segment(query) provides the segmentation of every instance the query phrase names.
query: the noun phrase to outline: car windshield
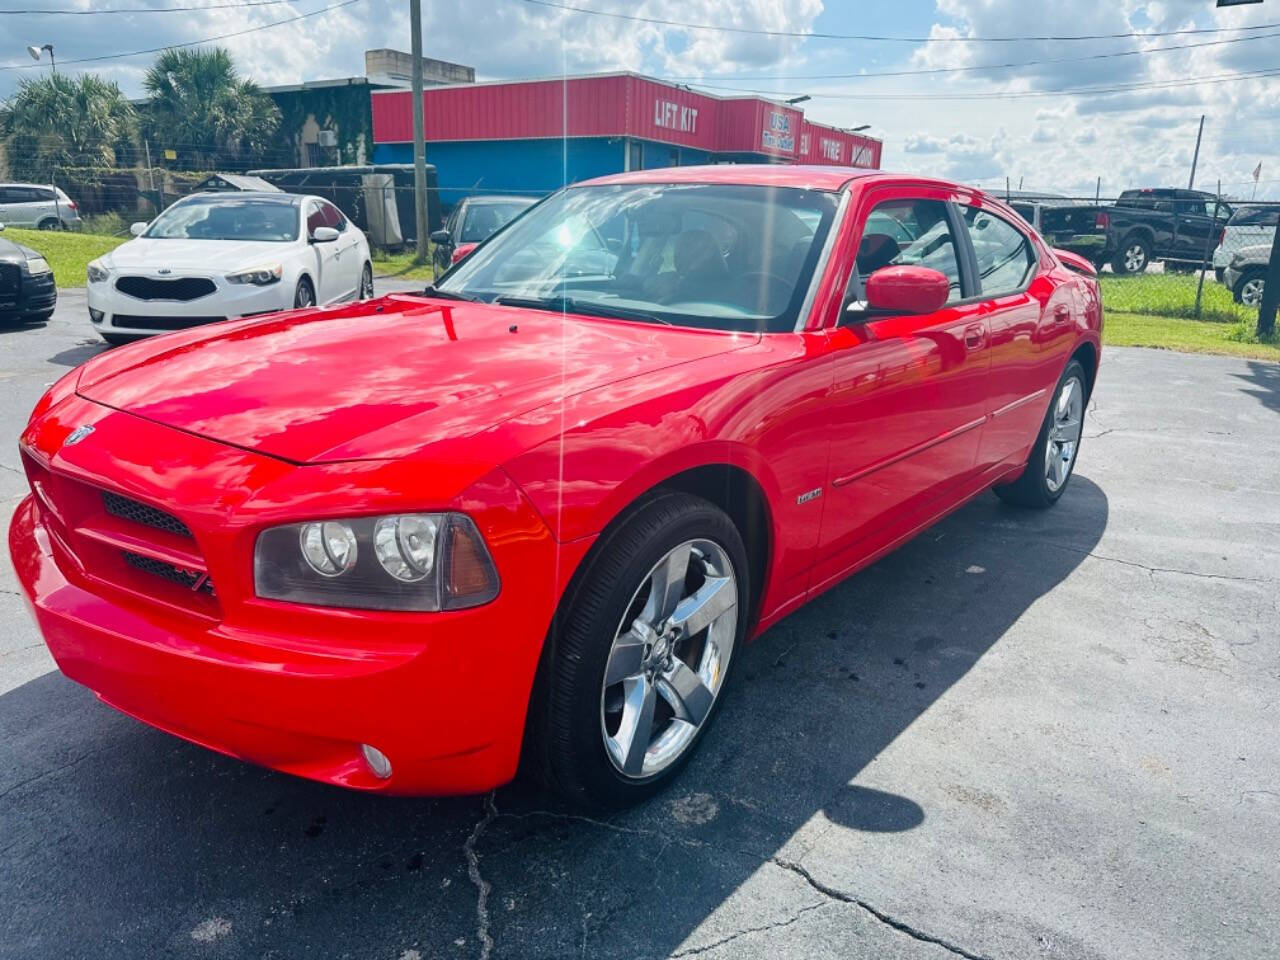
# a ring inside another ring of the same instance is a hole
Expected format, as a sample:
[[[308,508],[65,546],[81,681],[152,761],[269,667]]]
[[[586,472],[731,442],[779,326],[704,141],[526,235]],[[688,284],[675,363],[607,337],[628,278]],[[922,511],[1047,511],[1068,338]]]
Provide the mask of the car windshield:
[[[191,201],[174,204],[154,220],[144,236],[157,239],[188,239],[288,242],[298,239],[300,224],[299,208],[294,204],[268,200],[219,198],[206,201]]]
[[[727,331],[782,331],[794,328],[838,204],[836,194],[796,188],[707,184],[619,184],[568,188],[544,201],[463,261],[437,286],[441,292],[470,299]]]
[[[465,217],[460,229],[460,243],[478,243],[486,239],[528,207],[531,203],[522,201],[509,201],[507,202],[479,202],[469,205],[465,211]]]

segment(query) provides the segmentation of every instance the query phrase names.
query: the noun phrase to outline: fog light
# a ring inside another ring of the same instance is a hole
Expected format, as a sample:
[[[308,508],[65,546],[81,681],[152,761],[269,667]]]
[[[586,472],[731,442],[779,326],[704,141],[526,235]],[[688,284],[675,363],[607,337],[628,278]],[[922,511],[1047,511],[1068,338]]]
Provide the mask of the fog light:
[[[104,312],[89,307],[89,315],[92,323],[96,324],[103,322],[104,316]]]
[[[388,779],[392,774],[391,764],[387,756],[373,746],[366,744],[361,744],[361,751],[364,759],[371,772],[380,779]]]

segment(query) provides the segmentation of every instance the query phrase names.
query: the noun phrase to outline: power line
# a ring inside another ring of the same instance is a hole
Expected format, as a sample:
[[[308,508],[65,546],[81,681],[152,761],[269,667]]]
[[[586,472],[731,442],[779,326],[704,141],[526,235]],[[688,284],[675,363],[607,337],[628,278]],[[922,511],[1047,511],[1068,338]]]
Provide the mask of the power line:
[[[86,9],[56,8],[0,9],[0,16],[9,15],[28,15],[89,16],[119,14],[144,14],[216,10],[232,8],[244,8],[275,5],[292,2],[292,0],[237,0],[237,2],[225,2],[203,5],[155,7],[110,8]]]
[[[1264,70],[1162,81],[1146,81],[1108,86],[1065,88],[1036,91],[996,91],[981,93],[952,93],[889,94],[870,92],[851,94],[811,94],[812,99],[842,100],[938,101],[943,100],[993,100],[1034,98],[1069,95],[1104,94],[1150,89],[1166,89],[1205,83],[1218,83],[1236,80],[1260,79],[1280,76],[1280,68],[1269,68]],[[787,97],[786,92],[749,87],[718,85],[698,83],[701,88],[739,93],[749,93],[775,98]]]
[[[147,55],[162,52],[166,50],[191,47],[245,35],[314,17],[362,1],[360,0],[340,0],[340,2],[306,13],[273,22],[198,40],[170,44],[134,51],[86,57],[61,61],[63,65],[97,62]],[[39,63],[0,65],[0,71],[40,68]]]
[[[1164,31],[1116,33],[1106,34],[983,37],[937,36],[913,37],[831,33],[811,31],[784,31],[687,22],[593,9],[550,0],[521,0],[528,4],[588,15],[686,29],[788,38],[913,43],[1004,43],[1038,41],[1091,41],[1113,39],[1142,39],[1155,37],[1226,33],[1280,28],[1280,23],[1218,28],[1198,28]]]
[[[910,70],[832,74],[739,76],[737,79],[759,81],[796,81],[842,79],[884,78],[960,73],[1084,62],[1176,51],[1280,37],[1280,31],[1199,43],[1181,44],[1067,58],[1053,58],[997,64]],[[723,75],[671,76],[663,78],[672,81],[696,82],[706,79],[726,79]]]

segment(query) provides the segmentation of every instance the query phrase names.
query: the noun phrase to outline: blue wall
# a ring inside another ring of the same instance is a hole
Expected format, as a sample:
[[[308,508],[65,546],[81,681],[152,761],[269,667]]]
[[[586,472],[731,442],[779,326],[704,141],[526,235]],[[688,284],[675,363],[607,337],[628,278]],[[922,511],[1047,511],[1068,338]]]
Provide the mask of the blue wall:
[[[624,161],[624,139],[579,138],[565,141],[548,139],[493,141],[431,142],[426,144],[426,160],[436,167],[442,205],[446,210],[471,193],[524,193],[539,195],[552,192],[565,184],[623,171]],[[413,163],[412,143],[374,144],[373,163]]]

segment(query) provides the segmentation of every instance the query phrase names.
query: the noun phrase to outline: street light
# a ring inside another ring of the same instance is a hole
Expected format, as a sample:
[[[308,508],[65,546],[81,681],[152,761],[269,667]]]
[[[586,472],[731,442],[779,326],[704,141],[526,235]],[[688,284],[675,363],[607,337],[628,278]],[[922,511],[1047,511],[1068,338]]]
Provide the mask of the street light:
[[[49,53],[52,72],[56,73],[56,60],[54,54],[54,48],[52,44],[47,43],[41,46],[30,45],[26,48],[33,60],[38,62],[41,58],[42,51],[47,50]]]
[[[870,129],[871,124],[864,124],[853,128],[849,128],[847,132],[854,133],[861,132]]]
[[[808,101],[812,99],[810,95],[801,95],[783,101],[788,105],[794,106]]]

